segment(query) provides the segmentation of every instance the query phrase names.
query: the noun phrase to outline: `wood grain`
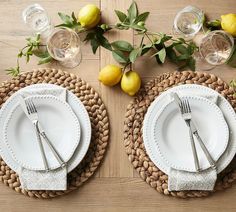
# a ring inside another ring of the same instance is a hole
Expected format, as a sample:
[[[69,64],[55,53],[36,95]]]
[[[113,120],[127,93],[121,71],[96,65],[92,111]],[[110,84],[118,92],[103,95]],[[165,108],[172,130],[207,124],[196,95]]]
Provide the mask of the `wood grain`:
[[[236,190],[236,185],[225,191],[219,192],[207,198],[201,199],[184,200],[169,198],[159,194],[142,181],[133,169],[127,158],[124,148],[123,141],[123,123],[125,110],[128,103],[132,98],[122,93],[119,87],[109,88],[102,85],[98,82],[97,78],[100,68],[111,63],[115,63],[109,51],[102,49],[95,55],[93,55],[89,46],[84,44],[83,49],[83,60],[80,66],[73,69],[67,70],[76,74],[91,84],[101,95],[108,109],[111,125],[111,130],[110,145],[104,160],[95,176],[87,182],[84,186],[68,195],[55,199],[46,201],[31,199],[17,193],[0,183],[0,211],[12,212],[41,211],[53,211],[57,212],[72,211],[99,211],[97,212],[134,211],[138,212],[145,211],[174,211],[178,212],[189,211],[236,211],[236,204],[235,200]],[[35,1],[24,0],[20,1],[16,0],[0,0],[0,79],[1,81],[11,78],[5,74],[4,69],[15,65],[15,60],[18,48],[20,48],[24,42],[25,37],[29,35],[30,31],[23,23],[21,19],[21,12],[25,6]],[[189,4],[198,6],[207,12],[210,18],[219,18],[220,14],[232,12],[236,13],[236,7],[235,0],[188,0],[169,0],[168,2],[165,0],[137,0],[140,11],[150,11],[151,13],[147,23],[147,27],[154,31],[171,32],[172,24],[174,16],[178,10]],[[47,9],[54,23],[60,22],[57,16],[58,11],[69,13],[72,11],[78,12],[81,7],[88,3],[93,3],[101,7],[103,19],[110,23],[114,23],[116,20],[113,10],[115,9],[126,10],[132,0],[72,0],[68,1],[64,0],[39,0],[37,2]],[[144,82],[164,72],[176,70],[176,66],[168,63],[163,66],[157,65],[154,60],[143,57],[138,60],[135,65],[135,70],[139,72]],[[219,66],[210,72],[219,76],[223,79],[229,82],[231,79],[236,78],[236,70],[225,66]],[[123,32],[111,33],[107,35],[109,39],[114,40],[122,39],[138,44],[139,38],[130,31],[121,31]],[[33,59],[29,64],[25,65],[24,61],[21,62],[24,71],[29,71],[37,66],[37,60]]]

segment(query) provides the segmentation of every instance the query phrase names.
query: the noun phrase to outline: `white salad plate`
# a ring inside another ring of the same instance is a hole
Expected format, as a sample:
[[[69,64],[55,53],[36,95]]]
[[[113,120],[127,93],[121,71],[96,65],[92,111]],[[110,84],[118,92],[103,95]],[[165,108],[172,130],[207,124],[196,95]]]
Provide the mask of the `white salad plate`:
[[[80,100],[71,92],[67,90],[66,93],[66,98],[67,102],[76,116],[80,125],[80,139],[79,144],[75,150],[73,155],[67,163],[67,173],[71,172],[82,160],[86,154],[90,144],[91,136],[91,125],[89,116],[84,106]],[[28,92],[31,93],[34,91],[40,96],[40,92],[36,92],[43,89],[42,96],[46,95],[50,95],[55,90],[62,89],[62,87],[56,85],[50,84],[34,84],[36,85],[31,85],[21,89],[12,95],[6,102],[2,107],[0,111],[0,127],[4,125],[9,115],[12,111],[13,107],[11,105],[18,105],[18,96]],[[3,126],[0,130],[0,155],[10,168],[17,172],[21,166],[12,156],[4,140],[4,132]],[[56,125],[58,123],[53,123]]]
[[[178,106],[174,100],[172,100],[163,105],[161,110],[159,110],[154,118],[154,124],[150,130],[154,136],[154,140],[157,146],[157,148],[164,161],[172,168],[191,172],[195,172],[195,169],[189,134],[189,129],[182,117]],[[214,161],[218,160],[225,150],[228,144],[229,132],[227,124],[219,107],[213,102],[205,98],[197,96],[186,96],[182,99],[188,99],[192,112],[191,114],[199,133]],[[210,165],[199,144],[196,142],[196,150],[198,155],[199,163],[201,170],[208,169]]]
[[[67,102],[63,101],[56,97],[51,95],[35,95],[25,98],[25,100],[30,100],[34,103],[38,113],[39,121],[50,141],[60,155],[64,162],[68,162],[72,156],[79,143],[80,137],[80,127],[78,119]],[[18,102],[16,105],[10,104],[11,110],[6,119],[3,128],[4,140],[13,159],[23,167],[32,170],[45,170],[45,168],[34,128],[32,123],[26,115]],[[55,169],[61,166],[48,146],[42,139],[44,149],[48,164],[50,169]]]
[[[171,167],[163,158],[158,149],[154,136],[154,134],[151,129],[155,129],[156,116],[170,100],[171,93],[174,92],[178,94],[181,98],[184,96],[199,96],[210,100],[213,99],[217,99],[217,105],[220,109],[228,126],[229,132],[229,137],[228,144],[225,151],[220,157],[217,162],[216,167],[218,173],[225,169],[232,160],[236,152],[236,115],[234,110],[228,101],[221,95],[217,92],[210,88],[204,86],[196,85],[181,85],[169,89],[165,92],[158,96],[151,104],[144,118],[143,129],[143,139],[145,148],[149,156],[153,163],[165,173],[168,174],[170,173]],[[184,151],[183,154],[187,154]]]

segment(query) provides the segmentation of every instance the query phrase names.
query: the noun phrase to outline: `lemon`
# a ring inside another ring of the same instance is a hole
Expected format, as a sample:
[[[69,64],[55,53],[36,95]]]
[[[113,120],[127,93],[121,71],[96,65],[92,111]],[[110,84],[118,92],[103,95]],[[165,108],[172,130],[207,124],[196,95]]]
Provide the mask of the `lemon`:
[[[122,76],[122,71],[121,67],[114,65],[108,65],[101,69],[101,70],[99,74],[99,79],[98,77],[99,81],[100,81],[105,85],[109,86],[113,86],[120,82],[120,80]]]
[[[101,15],[100,17],[100,13],[101,14],[100,10],[97,6],[92,4],[88,4],[80,9],[78,17],[78,21],[79,21],[82,27],[88,28],[92,28],[96,26],[99,23]]]
[[[121,82],[121,87],[124,92],[131,96],[135,95],[139,90],[141,85],[141,81],[140,77],[137,72],[133,71],[128,71],[130,72],[126,72],[122,77]]]
[[[236,14],[232,14],[233,13],[229,14],[223,15],[221,17],[221,25],[223,30],[224,30],[233,36],[236,36]]]

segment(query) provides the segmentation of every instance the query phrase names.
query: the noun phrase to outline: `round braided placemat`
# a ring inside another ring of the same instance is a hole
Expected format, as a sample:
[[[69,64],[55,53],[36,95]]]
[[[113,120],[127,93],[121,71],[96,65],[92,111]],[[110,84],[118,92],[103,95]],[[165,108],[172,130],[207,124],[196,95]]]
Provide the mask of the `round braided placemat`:
[[[0,87],[0,106],[16,91],[28,85],[40,83],[47,83],[59,85],[66,88],[75,94],[85,106],[90,118],[92,130],[91,144],[86,155],[82,161],[73,171],[68,174],[68,189],[65,191],[29,191],[20,188],[20,183],[18,175],[0,158],[0,163],[1,167],[0,172],[0,180],[6,185],[18,192],[31,197],[44,198],[50,198],[65,194],[80,187],[88,178],[92,176],[103,158],[108,143],[109,133],[109,123],[106,109],[101,99],[91,86],[76,76],[56,69],[41,69],[31,72],[24,73],[17,77],[3,83]]]
[[[128,106],[125,118],[124,129],[124,141],[125,147],[129,160],[137,171],[143,180],[147,182],[150,186],[159,192],[164,194],[182,198],[193,197],[204,197],[217,190],[222,190],[231,186],[236,179],[236,156],[227,168],[222,172],[218,176],[214,191],[190,191],[168,192],[168,176],[152,163],[145,150],[142,138],[142,126],[145,114],[148,108],[155,98],[161,93],[174,86],[182,84],[200,84],[212,88],[224,96],[231,104],[236,111],[236,100],[233,95],[233,90],[222,80],[214,75],[206,73],[186,71],[182,72],[167,73],[159,76],[145,84],[145,85],[134,99]]]

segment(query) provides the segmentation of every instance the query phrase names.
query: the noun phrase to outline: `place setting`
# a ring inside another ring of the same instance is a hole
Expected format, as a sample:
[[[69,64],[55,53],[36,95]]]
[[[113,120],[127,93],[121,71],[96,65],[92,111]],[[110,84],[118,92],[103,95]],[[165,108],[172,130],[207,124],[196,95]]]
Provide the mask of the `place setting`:
[[[221,80],[214,75],[190,72],[185,72],[179,73],[178,72],[171,74],[165,74],[160,76],[155,80],[151,80],[145,87],[137,98],[131,102],[127,109],[124,132],[124,138],[127,153],[131,162],[142,178],[144,180],[159,192],[165,194],[184,198],[189,197],[198,197],[205,196],[217,190],[221,190],[227,188],[235,179],[233,162],[236,151],[235,134],[234,127],[236,123],[236,116],[234,110],[233,91]],[[185,84],[184,80],[186,77],[191,84]],[[139,111],[138,115],[133,111]],[[193,82],[198,80],[198,84]]]
[[[16,78],[6,82],[2,85],[0,90],[1,96],[6,96],[5,101],[2,105],[0,114],[1,134],[0,144],[1,166],[1,175],[4,183],[19,192],[32,197],[45,198],[49,198],[64,194],[75,189],[84,183],[93,174],[100,162],[104,153],[108,139],[107,129],[108,119],[105,120],[106,115],[104,106],[96,92],[87,84],[80,79],[72,75],[68,75],[60,70],[41,69],[33,72],[25,73]],[[69,82],[73,77],[74,81],[68,86],[62,81],[56,85],[50,82],[56,79],[64,78],[66,75]],[[29,76],[32,81],[32,85],[25,84],[25,81]],[[16,93],[12,94],[9,88],[14,85]],[[92,108],[97,106],[104,108],[93,112]],[[103,125],[97,124],[98,119],[102,119]],[[51,76],[49,83],[45,83],[49,75]],[[71,89],[72,85],[74,85],[74,89]]]

